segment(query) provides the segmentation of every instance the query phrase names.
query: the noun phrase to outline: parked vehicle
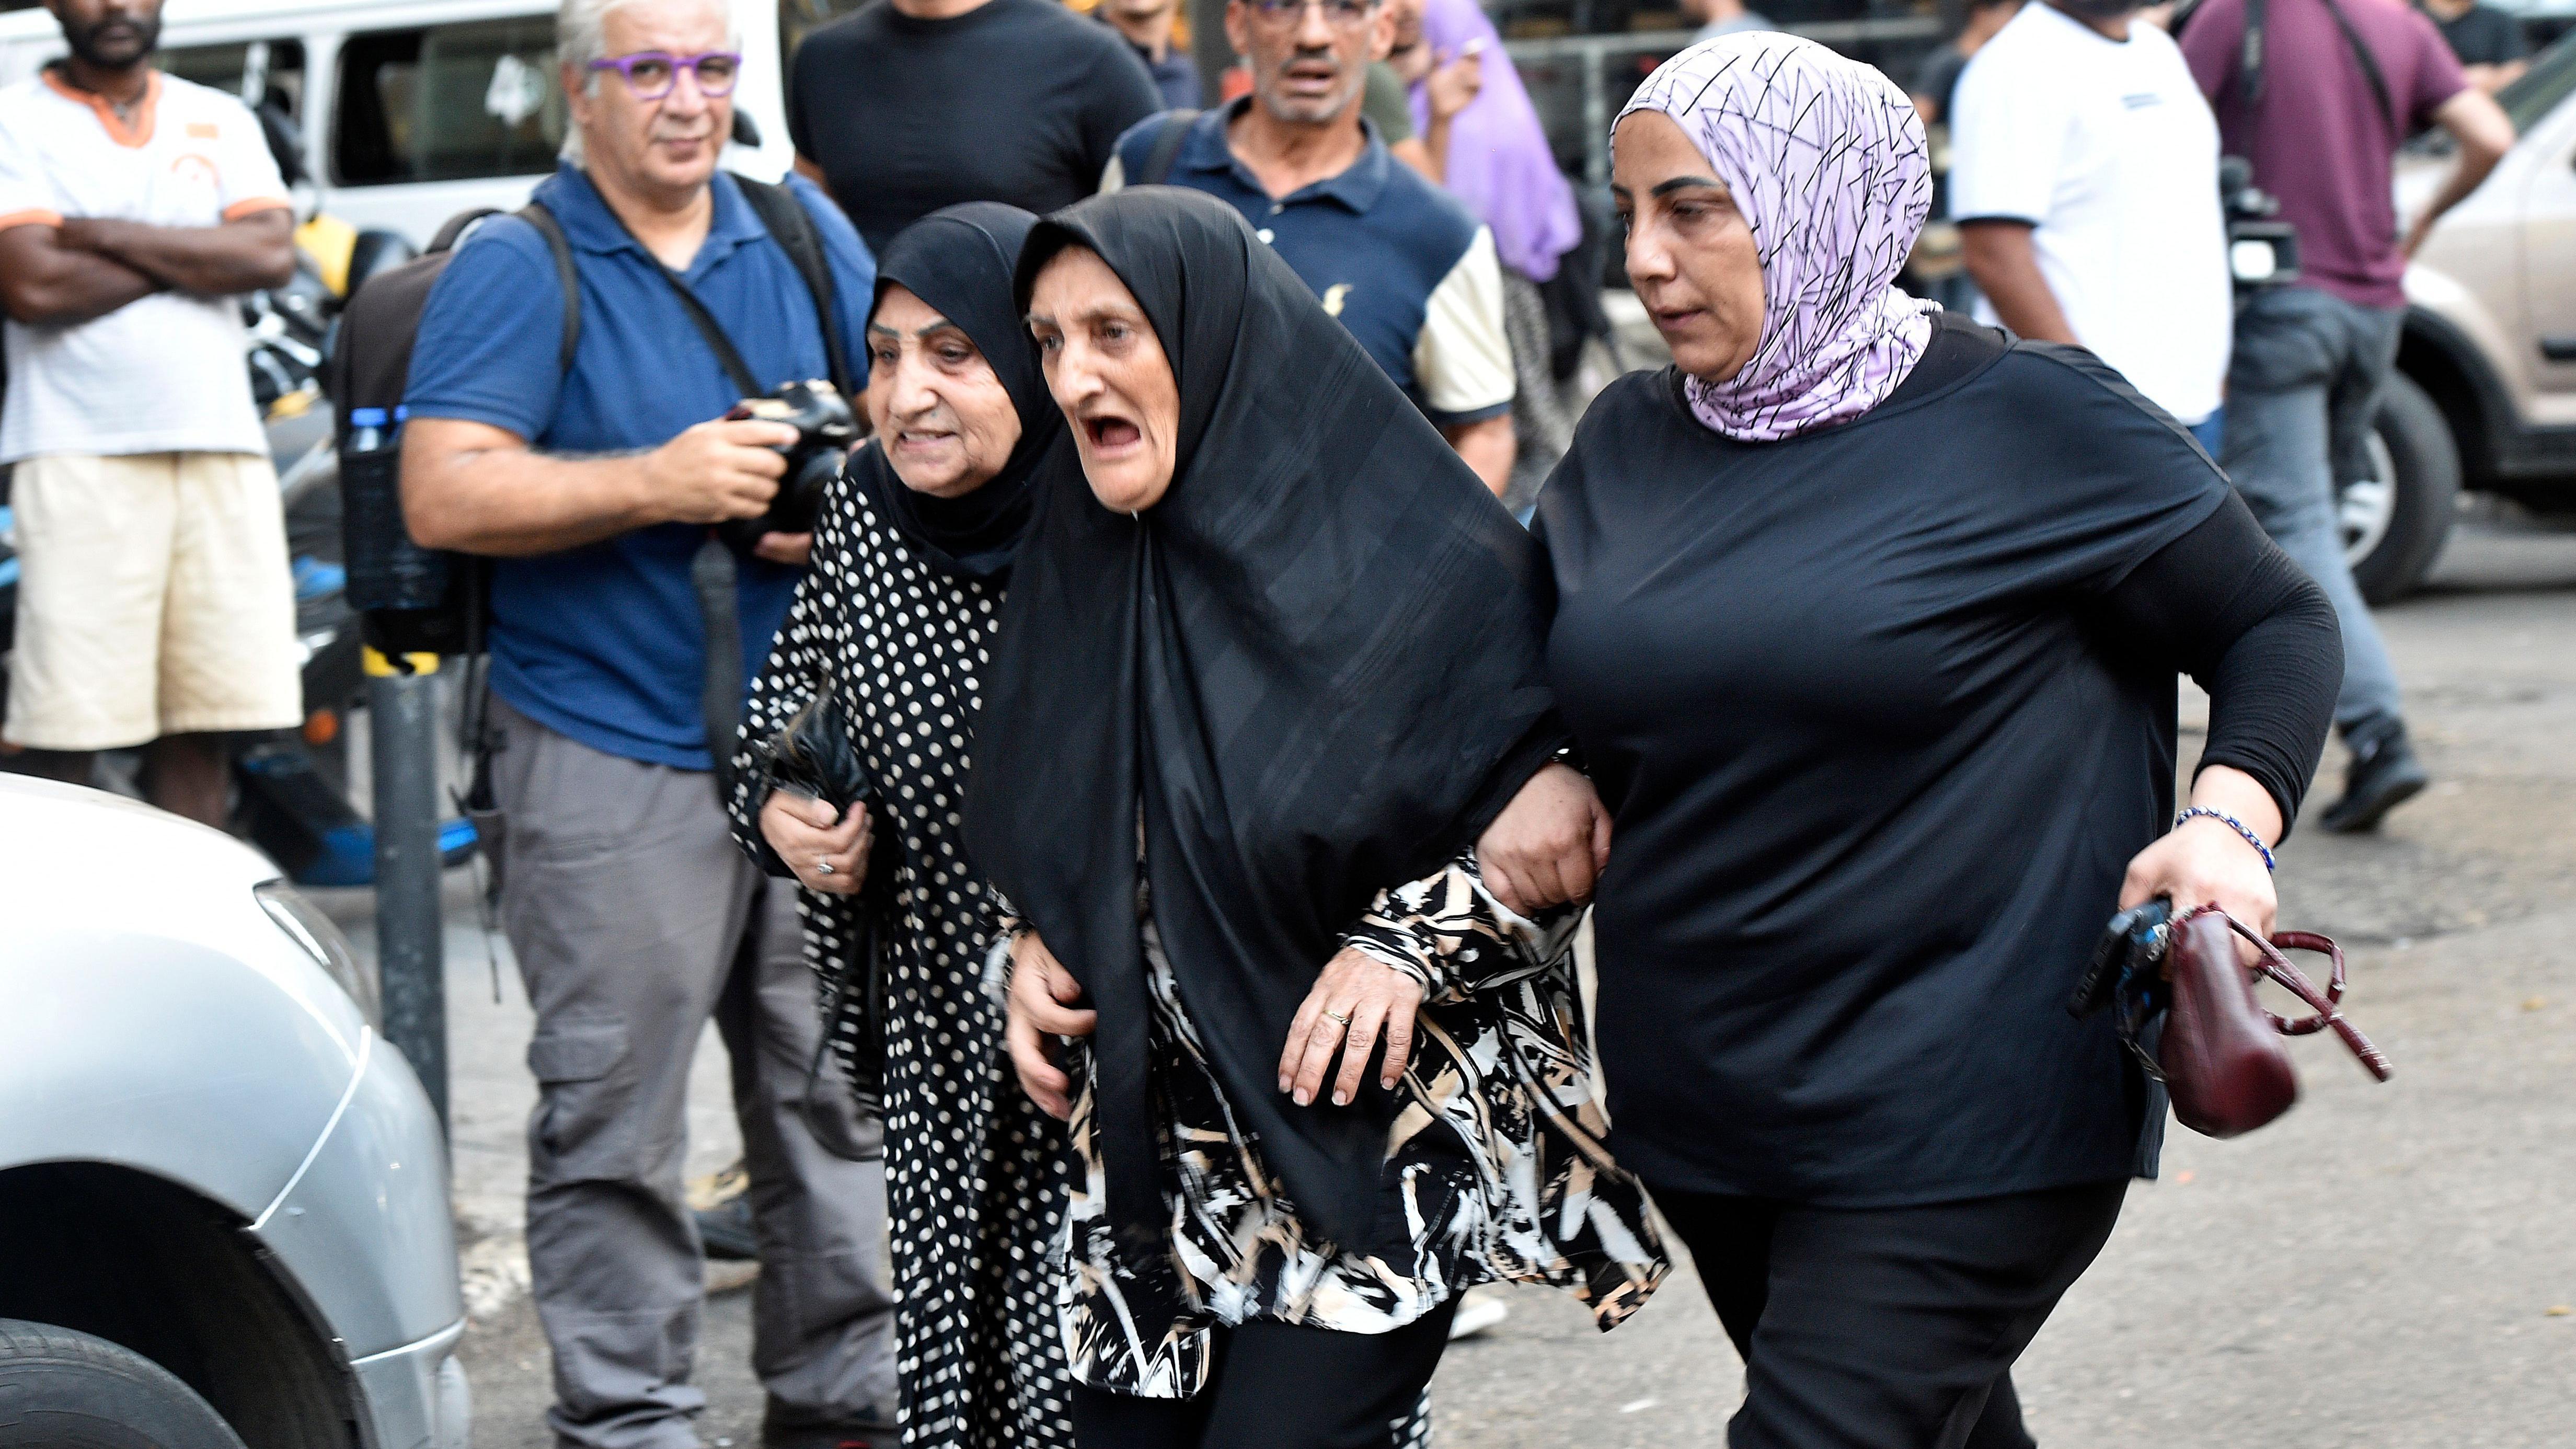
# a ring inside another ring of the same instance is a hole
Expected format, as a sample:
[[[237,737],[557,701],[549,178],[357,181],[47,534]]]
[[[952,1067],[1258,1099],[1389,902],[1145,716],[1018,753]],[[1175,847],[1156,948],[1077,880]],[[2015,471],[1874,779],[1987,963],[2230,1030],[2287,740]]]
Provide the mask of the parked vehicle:
[[[0,778],[0,1103],[0,1449],[76,1443],[198,1449],[466,1449],[470,1401],[455,1349],[464,1328],[441,1127],[408,1063],[377,1034],[375,987],[338,930],[248,845],[119,796],[20,777]],[[60,1425],[83,1418],[121,1432],[60,1437]]]
[[[2521,138],[2479,190],[2443,219],[2407,271],[2409,307],[2398,365],[2377,429],[2382,458],[2378,476],[2345,486],[2340,511],[2357,581],[2375,603],[2414,589],[2441,551],[2462,489],[2501,495],[2543,512],[2576,511],[2576,102],[2576,35],[2544,50],[2528,73],[2498,95]],[[2397,180],[2400,214],[2411,214],[2438,188],[2450,165],[2448,137],[2438,132],[2418,140],[2401,159]]]
[[[423,246],[447,218],[472,207],[515,208],[555,165],[567,117],[554,57],[554,0],[168,0],[157,62],[173,74],[239,94],[255,108],[270,108],[301,144],[316,208],[361,229],[385,228]],[[784,115],[785,57],[812,26],[856,9],[860,0],[732,0],[745,60],[734,103],[740,121],[725,164],[761,179],[776,180],[794,158]],[[0,84],[22,79],[64,52],[58,26],[47,10],[0,14]]]

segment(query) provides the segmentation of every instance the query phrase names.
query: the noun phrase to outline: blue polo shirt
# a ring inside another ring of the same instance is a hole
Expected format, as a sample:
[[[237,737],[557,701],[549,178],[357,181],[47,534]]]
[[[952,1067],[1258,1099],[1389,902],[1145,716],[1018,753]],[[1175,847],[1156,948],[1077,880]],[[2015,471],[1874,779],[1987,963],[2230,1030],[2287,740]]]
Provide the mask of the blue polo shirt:
[[[1163,183],[1202,190],[1233,205],[1433,422],[1448,427],[1508,413],[1515,382],[1502,314],[1501,280],[1490,233],[1463,205],[1391,155],[1372,123],[1362,120],[1367,142],[1359,159],[1341,173],[1275,200],[1229,149],[1226,127],[1251,103],[1248,97],[1196,117]],[[1142,172],[1168,119],[1158,115],[1139,123],[1120,138],[1102,189],[1114,191]]]
[[[542,451],[582,454],[648,449],[735,406],[738,391],[644,247],[629,234],[581,171],[567,162],[534,193],[559,222],[574,256],[580,291],[580,336],[570,371],[558,372],[564,298],[549,248],[532,225],[514,216],[495,218],[473,233],[434,285],[421,319],[405,397],[410,416],[469,420],[507,429]],[[709,529],[674,523],[646,527],[567,552],[495,561],[489,638],[493,689],[529,718],[607,754],[686,769],[711,768],[700,708],[707,642],[690,566]],[[728,174],[714,177],[712,230],[681,277],[765,383],[827,376],[828,363],[810,291]],[[795,176],[787,182],[814,221],[835,279],[838,319],[850,367],[864,369],[863,331],[876,267],[854,228],[818,188]],[[738,586],[743,661],[756,673],[783,619],[802,571],[744,558]]]

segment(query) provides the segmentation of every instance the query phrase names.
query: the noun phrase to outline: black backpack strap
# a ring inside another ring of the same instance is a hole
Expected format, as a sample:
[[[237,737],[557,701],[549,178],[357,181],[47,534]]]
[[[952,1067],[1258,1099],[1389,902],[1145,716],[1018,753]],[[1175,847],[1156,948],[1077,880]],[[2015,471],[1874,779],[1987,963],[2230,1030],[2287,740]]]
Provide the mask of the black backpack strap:
[[[536,229],[547,243],[565,299],[559,355],[559,372],[568,374],[572,367],[581,327],[578,276],[571,248],[558,222],[541,202],[530,200],[518,214]]]
[[[2402,145],[2409,134],[2398,115],[2390,87],[2374,53],[2336,0],[2324,0],[2324,4],[2352,51],[2355,59],[2374,95],[2395,143]]]
[[[735,180],[747,201],[803,279],[816,308],[831,381],[846,397],[855,397],[855,380],[837,320],[836,286],[821,239],[810,215],[786,183],[767,183],[736,175]]]
[[[484,207],[470,209],[456,214],[443,223],[424,249],[424,255],[451,251],[472,230],[487,218],[500,213],[494,208]]]
[[[1203,112],[1195,109],[1181,109],[1168,112],[1138,175],[1128,180],[1131,185],[1159,185],[1167,180],[1193,125]]]

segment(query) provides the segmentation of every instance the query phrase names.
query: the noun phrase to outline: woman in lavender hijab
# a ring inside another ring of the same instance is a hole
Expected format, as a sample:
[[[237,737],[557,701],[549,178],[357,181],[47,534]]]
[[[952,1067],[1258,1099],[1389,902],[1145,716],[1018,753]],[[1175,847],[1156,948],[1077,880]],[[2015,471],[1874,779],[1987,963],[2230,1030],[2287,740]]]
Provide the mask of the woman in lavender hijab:
[[[2008,1369],[2111,1234],[2129,1178],[2153,1175],[2166,1105],[2099,1017],[2079,1022],[2065,1006],[2107,916],[2158,895],[2185,909],[2213,901],[2260,930],[2273,920],[2270,857],[2317,762],[2342,668],[2334,617],[2318,590],[2272,545],[2188,433],[2082,350],[2021,342],[1893,290],[1930,192],[1922,129],[1905,94],[1876,71],[1793,37],[1759,33],[1697,43],[1654,73],[1615,124],[1614,181],[1631,281],[1674,353],[1673,369],[1627,376],[1597,399],[1540,499],[1535,528],[1554,584],[1547,673],[1615,825],[1596,899],[1598,1027],[1618,1159],[1641,1176],[1684,1241],[1748,1372],[1733,1448],[2029,1446]],[[2185,814],[2175,817],[2176,674],[2199,678],[2213,707]]]
[[[1397,52],[1390,58],[1408,79],[1416,133],[1439,148],[1432,158],[1440,182],[1490,228],[1504,275],[1506,328],[1515,367],[1514,419],[1519,450],[1505,504],[1523,517],[1538,485],[1568,448],[1580,403],[1555,373],[1549,306],[1541,290],[1557,277],[1562,263],[1584,237],[1573,189],[1557,166],[1538,116],[1492,22],[1477,0],[1397,0]]]

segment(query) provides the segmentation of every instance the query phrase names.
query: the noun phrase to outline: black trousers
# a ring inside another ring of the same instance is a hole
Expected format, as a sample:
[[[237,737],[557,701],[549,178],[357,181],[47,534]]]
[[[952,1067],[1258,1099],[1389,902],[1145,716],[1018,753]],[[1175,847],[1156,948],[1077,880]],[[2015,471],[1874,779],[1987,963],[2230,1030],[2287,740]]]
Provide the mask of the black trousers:
[[[1072,1420],[1078,1449],[1393,1449],[1399,1426],[1409,1420],[1440,1361],[1458,1301],[1454,1298],[1412,1325],[1381,1334],[1351,1333],[1258,1320],[1234,1329],[1215,1329],[1215,1366],[1210,1386],[1190,1400],[1137,1398],[1075,1385],[1072,1392]]]
[[[1746,1363],[1747,1398],[1729,1426],[1729,1449],[2033,1449],[2008,1373],[2057,1303],[2107,1242],[2127,1187],[2124,1180],[1958,1202],[1875,1210],[1825,1209],[1755,1199],[1655,1190],[1655,1202],[1690,1252],[1723,1325]]]

